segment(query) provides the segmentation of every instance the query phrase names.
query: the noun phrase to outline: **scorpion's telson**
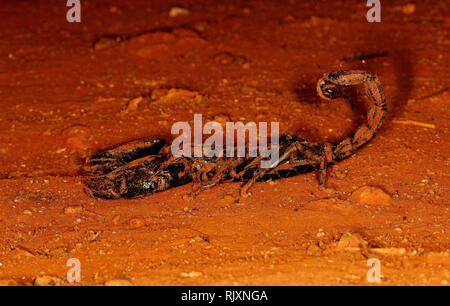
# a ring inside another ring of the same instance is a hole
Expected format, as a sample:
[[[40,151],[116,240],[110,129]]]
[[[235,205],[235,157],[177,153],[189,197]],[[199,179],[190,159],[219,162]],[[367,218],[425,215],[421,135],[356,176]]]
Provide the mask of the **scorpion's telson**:
[[[335,145],[328,143],[312,143],[293,135],[281,135],[279,143],[280,156],[273,168],[267,169],[260,168],[261,157],[252,158],[202,157],[173,157],[169,146],[165,140],[160,138],[150,138],[140,139],[96,155],[88,159],[86,168],[89,172],[98,175],[88,178],[85,182],[90,194],[97,197],[113,199],[118,198],[132,198],[144,196],[170,188],[191,182],[199,183],[200,187],[196,189],[195,193],[223,182],[232,181],[241,181],[246,182],[242,189],[241,195],[245,197],[249,188],[257,181],[287,177],[316,170],[318,170],[319,186],[324,185],[328,166],[353,154],[375,136],[376,131],[382,124],[386,110],[385,98],[383,90],[377,76],[368,72],[356,70],[327,73],[317,84],[318,95],[327,100],[346,97],[341,89],[347,86],[364,85],[366,96],[370,103],[367,118],[367,123],[360,126],[351,138],[346,138]]]

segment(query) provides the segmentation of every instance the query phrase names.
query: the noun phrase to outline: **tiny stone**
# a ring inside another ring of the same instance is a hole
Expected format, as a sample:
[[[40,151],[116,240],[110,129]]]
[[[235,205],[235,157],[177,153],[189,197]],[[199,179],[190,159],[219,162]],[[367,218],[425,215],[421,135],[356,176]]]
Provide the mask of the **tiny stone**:
[[[184,8],[178,7],[172,7],[169,12],[169,16],[172,17],[182,16],[186,16],[190,14],[190,11]]]
[[[83,211],[83,207],[81,206],[71,206],[64,208],[64,214],[72,215],[81,213]]]
[[[381,189],[377,187],[363,186],[357,190],[352,193],[351,198],[352,201],[362,204],[375,205],[387,205],[391,204],[392,200],[391,196]]]

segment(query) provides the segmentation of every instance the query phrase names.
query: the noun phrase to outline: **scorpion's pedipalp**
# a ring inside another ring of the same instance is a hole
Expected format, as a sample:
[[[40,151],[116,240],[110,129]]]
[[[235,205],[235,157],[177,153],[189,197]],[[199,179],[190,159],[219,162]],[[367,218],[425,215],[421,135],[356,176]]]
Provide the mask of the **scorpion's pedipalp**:
[[[150,183],[153,177],[159,168],[164,159],[159,155],[151,155],[135,160],[116,169],[115,170],[104,175],[96,176],[91,177],[85,180],[85,185],[90,189],[91,193],[97,197],[102,198],[113,199],[123,197],[130,198],[151,193],[152,187]]]
[[[315,150],[315,144],[310,145],[309,143],[296,137],[293,143],[285,145],[285,150],[275,163],[273,168],[267,168],[263,169],[257,168],[251,178],[242,186],[240,194],[245,198],[248,196],[248,192],[255,182],[259,181],[265,178],[271,178],[276,174],[276,178],[280,178],[293,175],[292,173],[296,174],[300,171],[304,174],[305,169],[312,170],[316,167],[317,159],[321,158],[323,154],[316,155]],[[282,171],[288,171],[290,175],[283,175]],[[316,158],[309,159],[307,156],[315,155]],[[260,162],[261,158],[254,159]],[[309,154],[305,153],[308,151]]]
[[[142,138],[119,146],[95,155],[87,159],[85,169],[86,172],[98,174],[106,174],[134,160],[150,155],[157,155],[167,143],[166,139],[158,138]]]

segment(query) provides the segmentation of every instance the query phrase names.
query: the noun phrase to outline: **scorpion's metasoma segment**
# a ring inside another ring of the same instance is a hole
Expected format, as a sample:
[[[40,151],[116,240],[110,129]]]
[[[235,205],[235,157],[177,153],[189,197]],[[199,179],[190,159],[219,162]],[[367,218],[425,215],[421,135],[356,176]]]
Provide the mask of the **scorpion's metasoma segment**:
[[[382,124],[386,110],[385,98],[383,90],[377,76],[368,72],[355,70],[327,73],[317,84],[318,94],[323,98],[328,100],[340,98],[347,98],[342,91],[343,87],[363,84],[366,96],[370,103],[367,118],[367,123],[358,127],[353,137],[344,139],[336,144],[326,143],[312,143],[295,135],[285,134],[280,136],[279,147],[279,157],[273,168],[265,169],[260,167],[261,157],[232,158],[222,157],[175,157],[171,154],[170,147],[164,139],[158,138],[147,138],[134,141],[91,157],[87,161],[86,168],[93,176],[85,181],[89,193],[96,197],[111,199],[124,198],[134,198],[148,195],[191,182],[199,183],[200,187],[196,188],[195,193],[223,182],[238,181],[246,182],[241,189],[241,195],[245,197],[249,188],[257,181],[282,178],[317,170],[320,187],[325,183],[327,166],[348,157],[374,137],[376,131]]]

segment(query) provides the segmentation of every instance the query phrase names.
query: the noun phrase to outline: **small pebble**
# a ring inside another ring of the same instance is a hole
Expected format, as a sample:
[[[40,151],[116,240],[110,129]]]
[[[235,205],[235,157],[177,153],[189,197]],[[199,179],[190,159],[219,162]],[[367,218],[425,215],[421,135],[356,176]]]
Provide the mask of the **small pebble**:
[[[182,16],[186,16],[190,14],[190,11],[187,9],[179,7],[172,7],[169,12],[169,16],[172,17]]]
[[[391,196],[381,189],[377,187],[367,186],[363,186],[352,193],[351,198],[352,201],[362,204],[375,205],[387,205],[391,204],[392,200]]]
[[[83,207],[81,206],[71,206],[64,208],[64,214],[70,215],[79,214],[83,211]]]
[[[62,281],[62,280],[56,277],[48,276],[44,276],[40,277],[37,277],[34,281],[34,286],[55,286],[59,285]]]

